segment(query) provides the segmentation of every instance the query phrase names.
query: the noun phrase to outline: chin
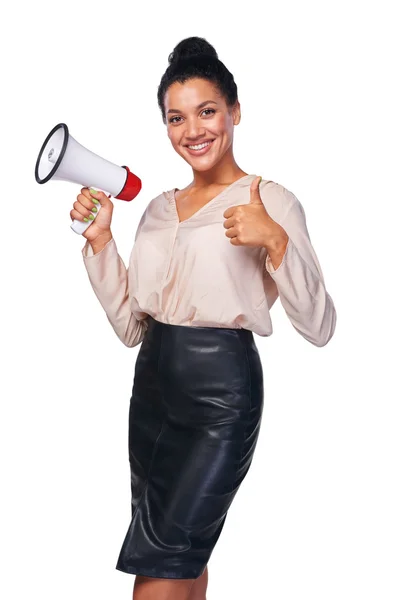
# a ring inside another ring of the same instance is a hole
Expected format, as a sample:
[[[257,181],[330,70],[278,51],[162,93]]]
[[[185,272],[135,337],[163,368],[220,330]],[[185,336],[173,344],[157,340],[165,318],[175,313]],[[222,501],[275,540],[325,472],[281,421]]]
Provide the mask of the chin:
[[[198,172],[208,171],[212,169],[217,163],[213,162],[208,163],[210,164],[198,165],[190,163],[189,162],[190,165],[193,169],[194,170]]]
[[[189,157],[178,152],[178,153],[185,162],[190,166],[197,171],[206,171],[213,167],[219,161],[214,159],[215,160],[200,160],[195,158]]]

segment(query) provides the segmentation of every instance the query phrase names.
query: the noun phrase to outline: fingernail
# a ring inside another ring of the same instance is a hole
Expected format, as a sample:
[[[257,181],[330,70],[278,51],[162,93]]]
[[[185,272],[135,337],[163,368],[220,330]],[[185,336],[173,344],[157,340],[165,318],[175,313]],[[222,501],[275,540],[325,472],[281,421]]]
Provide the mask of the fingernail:
[[[93,194],[97,194],[97,191],[92,188],[90,188],[90,193]]]
[[[94,198],[92,198],[92,200],[95,204],[99,204],[99,200],[98,200]]]
[[[85,216],[83,220],[86,222],[87,222],[90,220],[87,218]]]
[[[94,207],[90,210],[92,210],[92,212],[96,213],[97,212],[97,208],[95,207]]]
[[[93,220],[95,218],[94,215],[91,214],[91,216],[90,214],[88,218],[91,220]]]

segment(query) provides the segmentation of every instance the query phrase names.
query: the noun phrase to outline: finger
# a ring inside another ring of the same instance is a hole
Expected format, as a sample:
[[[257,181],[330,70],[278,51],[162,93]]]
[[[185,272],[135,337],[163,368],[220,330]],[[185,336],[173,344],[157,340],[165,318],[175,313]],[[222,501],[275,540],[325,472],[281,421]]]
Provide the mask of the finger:
[[[90,200],[97,199],[102,205],[108,199],[111,197],[111,194],[107,195],[104,192],[95,190],[92,188],[88,188],[86,187],[81,189],[81,193],[87,197]]]
[[[254,203],[258,204],[262,203],[262,201],[259,190],[259,186],[262,180],[261,176],[254,178],[251,184],[250,189],[250,203]]]
[[[90,210],[97,205],[94,203],[89,194],[89,199],[86,194],[82,193],[77,196],[77,201],[83,205],[86,209]]]
[[[259,177],[254,178],[251,184],[250,189],[250,201],[259,203],[262,202],[261,197],[259,191],[259,186],[262,180],[262,176],[257,176]]]
[[[91,215],[95,215],[93,214],[97,211],[94,211],[89,208],[87,208],[80,203],[82,202],[76,201],[73,205],[75,211],[79,213],[83,216],[88,218],[90,214]]]
[[[224,211],[223,216],[227,219],[231,217],[234,213],[236,208],[235,206],[231,207],[230,207]]]
[[[235,246],[239,246],[243,245],[239,242],[239,238],[237,236],[235,237],[231,239],[230,238],[230,243]]]
[[[81,190],[81,194],[85,196],[87,199],[91,200],[92,197],[90,193],[89,188],[85,187],[84,186]]]
[[[233,238],[237,236],[239,232],[238,232],[237,228],[233,227],[232,227],[226,231],[225,234],[228,238]]]
[[[70,211],[70,216],[71,220],[76,220],[83,221],[84,219],[89,217],[86,217],[81,213],[75,209],[74,209]]]
[[[89,190],[90,196],[100,201],[101,204],[104,204],[111,196],[111,194],[105,194],[105,193],[101,191],[95,190],[91,187]]]
[[[224,221],[223,226],[227,229],[235,226],[236,222],[236,218],[234,217],[232,217]]]

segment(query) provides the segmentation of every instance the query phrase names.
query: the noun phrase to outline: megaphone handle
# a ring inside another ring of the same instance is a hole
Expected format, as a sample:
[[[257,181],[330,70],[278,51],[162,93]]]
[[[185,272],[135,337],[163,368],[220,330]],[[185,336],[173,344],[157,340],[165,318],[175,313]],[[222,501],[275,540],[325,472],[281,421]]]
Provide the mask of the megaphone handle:
[[[94,221],[94,219],[89,220],[89,222],[81,221],[77,219],[74,219],[70,227],[76,233],[81,235]],[[96,213],[92,213],[95,219],[99,213],[101,209],[101,205],[100,203],[96,205],[97,211]],[[91,189],[104,192],[105,194],[109,195],[109,193],[104,190],[102,190],[91,185]]]

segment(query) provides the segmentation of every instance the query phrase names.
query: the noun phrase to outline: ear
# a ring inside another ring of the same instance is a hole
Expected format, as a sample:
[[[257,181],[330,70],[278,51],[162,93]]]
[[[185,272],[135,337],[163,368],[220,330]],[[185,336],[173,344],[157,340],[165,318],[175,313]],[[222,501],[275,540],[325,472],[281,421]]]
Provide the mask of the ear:
[[[233,123],[234,125],[238,125],[239,124],[241,119],[241,115],[240,104],[238,100],[237,100],[232,110],[233,114]]]

